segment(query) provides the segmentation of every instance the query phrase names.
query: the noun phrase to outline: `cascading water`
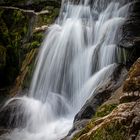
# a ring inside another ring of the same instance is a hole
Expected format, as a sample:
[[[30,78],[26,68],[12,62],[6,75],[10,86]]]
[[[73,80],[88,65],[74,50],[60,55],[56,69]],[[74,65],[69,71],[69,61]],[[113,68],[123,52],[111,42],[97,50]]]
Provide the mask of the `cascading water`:
[[[71,2],[63,2],[61,12],[59,17],[55,24],[51,26],[48,30],[46,38],[43,43],[38,56],[37,64],[28,95],[23,97],[16,97],[10,100],[5,104],[4,108],[8,106],[12,101],[18,100],[17,109],[20,105],[20,109],[13,111],[10,120],[11,123],[14,115],[16,118],[16,127],[10,134],[5,134],[0,137],[1,140],[58,140],[66,136],[72,125],[74,117],[89,97],[93,94],[95,89],[100,85],[104,83],[107,78],[111,75],[116,67],[116,63],[120,62],[119,58],[120,50],[116,47],[119,40],[119,29],[124,22],[127,15],[130,4],[127,2],[120,2],[117,0],[112,1],[106,0],[95,0],[93,3],[88,0],[81,1],[77,6]],[[17,110],[21,112],[23,117],[18,116]],[[125,56],[122,56],[125,60]],[[24,126],[20,125],[24,123]]]

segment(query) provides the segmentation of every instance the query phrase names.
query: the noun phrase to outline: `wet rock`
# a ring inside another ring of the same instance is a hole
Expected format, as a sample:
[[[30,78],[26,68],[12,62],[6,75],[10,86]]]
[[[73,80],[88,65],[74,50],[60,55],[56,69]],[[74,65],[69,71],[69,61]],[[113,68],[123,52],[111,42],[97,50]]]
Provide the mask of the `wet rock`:
[[[126,76],[127,72],[127,71],[124,67],[120,66],[118,66],[114,72],[112,76],[106,83],[97,89],[96,90],[92,97],[88,100],[76,116],[75,116],[73,128],[71,130],[68,135],[70,135],[75,131],[79,131],[80,126],[76,127],[77,121],[80,125],[80,121],[84,120],[88,120],[92,118],[95,114],[98,107],[103,103],[108,100],[111,96],[121,85]],[[81,128],[85,125],[87,124],[87,121],[84,125],[82,124]]]
[[[108,139],[113,140],[126,140],[131,139],[131,140],[136,138],[139,132],[140,128],[140,113],[139,115],[140,107],[140,101],[136,102],[134,102],[122,104],[120,105],[115,109],[108,115],[104,117],[100,118],[96,120],[91,120],[86,127],[74,136],[72,140],[90,140],[92,137],[92,140],[104,140]]]
[[[139,45],[140,41],[140,31],[139,33],[140,29],[139,25],[140,23],[140,2],[137,0],[134,3],[133,1],[130,9],[130,13],[128,18],[126,22],[123,26],[123,35],[122,39],[120,43],[120,46],[127,48],[140,47]]]
[[[8,129],[0,128],[0,136],[3,134],[8,133],[11,131]]]
[[[16,79],[15,86],[11,89],[10,94],[11,96],[15,96],[16,94],[21,92],[23,88],[24,89],[25,89],[29,88],[30,82],[32,76],[35,60],[36,54],[37,56],[38,49],[36,48],[37,49],[32,49],[26,56],[22,64],[22,66],[20,72],[20,73]]]
[[[138,57],[140,57],[140,53],[139,55],[140,49],[140,25],[139,27],[140,21],[140,4],[139,0],[134,0],[136,1],[132,1],[132,4],[130,9],[130,13],[128,18],[122,28],[122,36],[120,41],[118,45],[120,47],[125,48],[128,52],[127,51],[128,56],[127,61],[127,65],[130,66],[135,62]]]
[[[111,98],[101,105],[100,109],[97,109],[95,114],[92,118],[86,125],[84,128],[77,133],[72,136],[71,140],[90,140],[92,137],[92,140],[104,140],[108,139],[113,140],[139,140],[140,136],[140,93],[139,89],[140,85],[137,83],[139,83],[137,79],[139,76],[140,69],[139,68],[139,58],[133,65],[130,69],[127,78],[124,82],[122,86],[118,90],[118,92],[114,92],[114,94],[119,94],[117,95],[112,95]],[[116,103],[120,105],[116,105],[115,110],[114,108],[112,113],[106,114],[111,109],[102,109],[102,107],[107,106],[113,105],[114,101],[113,98],[116,97],[120,97],[120,102]],[[132,81],[134,77],[135,81]]]
[[[23,116],[24,112],[23,104],[25,104],[19,99],[14,99],[10,101],[8,102],[10,103],[6,104],[0,108],[0,128],[4,128],[5,130],[9,129],[13,129],[14,128],[19,127],[23,128],[26,124],[26,118],[24,114]]]

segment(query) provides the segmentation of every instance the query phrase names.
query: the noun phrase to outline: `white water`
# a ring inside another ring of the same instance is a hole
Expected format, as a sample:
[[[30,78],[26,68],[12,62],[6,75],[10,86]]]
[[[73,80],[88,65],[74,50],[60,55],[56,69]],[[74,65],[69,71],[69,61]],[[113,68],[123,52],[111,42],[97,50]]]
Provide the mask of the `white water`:
[[[61,13],[56,23],[50,27],[39,53],[36,67],[28,96],[13,98],[4,105],[7,106],[16,99],[20,101],[21,111],[24,115],[25,124],[23,128],[21,125],[21,121],[20,116],[16,115],[17,112],[14,112],[16,117],[16,123],[19,127],[15,129],[10,133],[0,137],[0,140],[59,140],[67,135],[68,131],[71,129],[74,117],[89,97],[93,94],[95,89],[100,85],[104,83],[107,78],[111,75],[116,67],[115,63],[119,63],[119,56],[120,52],[117,47],[119,32],[118,32],[121,26],[124,22],[127,15],[130,4],[121,4],[118,0],[110,2],[97,0],[91,5],[88,4],[89,0],[85,0],[83,4],[82,2],[78,5],[70,4],[70,2],[62,4]],[[17,105],[19,107],[19,101]],[[9,119],[12,121],[12,117]]]

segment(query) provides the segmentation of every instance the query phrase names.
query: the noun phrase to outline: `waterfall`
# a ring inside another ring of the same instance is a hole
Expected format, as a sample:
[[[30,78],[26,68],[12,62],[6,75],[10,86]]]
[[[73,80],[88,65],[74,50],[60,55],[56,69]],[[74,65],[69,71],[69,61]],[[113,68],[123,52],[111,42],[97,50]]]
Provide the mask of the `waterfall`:
[[[1,140],[59,140],[66,136],[69,130],[71,129],[74,117],[87,100],[94,92],[97,87],[104,83],[106,79],[110,77],[120,60],[120,54],[124,53],[118,49],[117,44],[121,36],[119,30],[123,23],[124,23],[127,16],[130,4],[129,2],[121,2],[118,0],[95,0],[94,2],[89,0],[81,0],[78,5],[70,1],[63,1],[60,15],[56,21],[47,31],[47,35],[42,44],[37,58],[37,62],[32,81],[28,94],[26,96],[13,98],[6,102],[3,108],[18,100],[16,109],[12,110],[10,121],[12,123],[14,119],[17,127],[10,133],[5,134],[0,137]],[[125,56],[122,59],[123,62],[125,60]]]

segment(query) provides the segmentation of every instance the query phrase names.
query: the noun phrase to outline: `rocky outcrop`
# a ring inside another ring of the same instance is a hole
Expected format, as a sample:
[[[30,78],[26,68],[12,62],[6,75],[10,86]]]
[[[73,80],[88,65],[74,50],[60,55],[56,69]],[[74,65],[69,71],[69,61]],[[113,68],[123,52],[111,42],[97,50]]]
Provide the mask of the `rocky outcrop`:
[[[93,118],[92,120],[81,132],[74,136],[75,137],[71,140],[110,140],[128,140],[137,139],[138,134],[140,130],[140,116],[139,112],[140,108],[140,101],[136,102],[126,103],[120,105],[115,109],[108,115],[99,119],[94,120]]]
[[[54,22],[57,17],[59,13],[59,9],[52,5],[53,6],[48,6],[44,5],[43,10],[44,11],[36,12],[32,10],[28,10],[22,9],[15,7],[0,6],[0,23],[1,21],[0,30],[0,83],[0,97],[10,92],[12,96],[13,95],[14,95],[19,91],[24,88],[28,88],[30,82],[32,70],[35,61],[35,57],[37,53],[37,48],[40,46],[44,36],[45,31],[46,31],[48,26]],[[10,89],[13,89],[10,91],[6,91]]]
[[[73,128],[70,131],[68,135],[69,136],[78,131],[82,129],[95,114],[98,107],[110,98],[113,94],[121,85],[123,81],[126,78],[127,70],[121,65],[116,68],[116,69],[113,73],[113,75],[106,81],[104,85],[103,85],[97,89],[95,91],[93,95],[85,104],[76,116],[75,116]]]
[[[1,21],[0,30],[0,39],[1,37],[0,43],[5,49],[5,54],[1,60],[5,60],[3,70],[0,75],[2,76],[0,79],[0,87],[7,86],[13,83],[13,82],[17,75],[20,68],[21,63],[22,59],[21,54],[22,43],[23,44],[28,41],[28,40],[31,35],[31,31],[33,27],[30,26],[34,20],[35,18],[35,13],[32,11],[27,11],[25,12],[17,8],[0,7],[0,23]]]
[[[91,140],[89,139],[96,140],[124,140],[139,140],[140,136],[140,113],[139,115],[140,109],[140,92],[139,88],[140,86],[138,80],[140,75],[139,62],[140,59],[138,59],[131,68],[128,74],[128,77],[124,82],[123,86],[119,88],[117,92],[113,92],[115,93],[104,103],[96,111],[96,112],[92,118],[87,124],[84,129],[83,129],[79,132],[73,136],[72,140]],[[116,102],[113,98],[120,100],[120,102]],[[135,79],[134,81],[132,80]]]
[[[133,1],[130,9],[131,10],[128,18],[126,22],[123,26],[123,35],[122,39],[120,43],[121,46],[126,48],[139,47],[140,39],[140,31],[139,33],[140,29],[139,25],[140,23],[140,2],[138,0],[134,0],[136,1]]]
[[[135,62],[136,60],[139,56],[140,46],[140,25],[139,27],[140,23],[140,2],[139,0],[136,0],[132,1],[132,3],[130,7],[130,12],[127,20],[123,26],[122,29],[122,35],[123,35],[119,44],[119,46],[124,48],[128,50],[129,54],[128,53],[129,57],[129,59],[128,57],[127,63],[129,66],[133,64],[134,60]]]

